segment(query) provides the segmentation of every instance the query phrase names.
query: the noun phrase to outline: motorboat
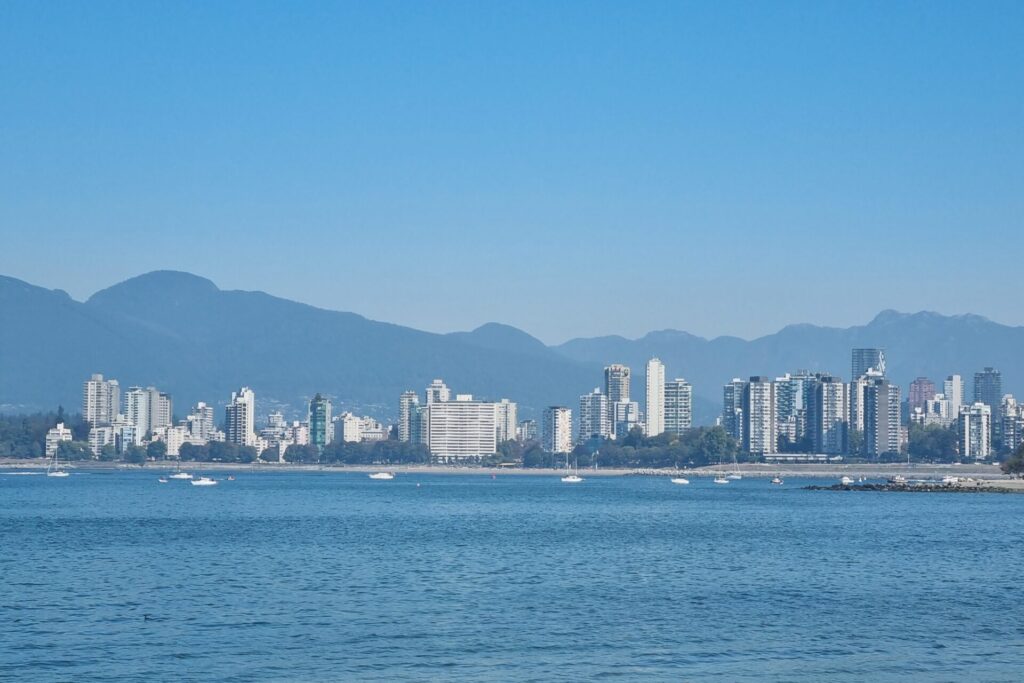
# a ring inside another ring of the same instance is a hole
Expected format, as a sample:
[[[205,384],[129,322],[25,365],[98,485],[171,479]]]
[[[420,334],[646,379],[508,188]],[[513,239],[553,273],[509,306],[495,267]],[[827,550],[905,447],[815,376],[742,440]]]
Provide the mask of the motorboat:
[[[218,484],[217,481],[209,477],[201,476],[200,478],[190,480],[190,484],[193,486],[213,486]]]
[[[907,484],[907,479],[903,476],[898,474],[890,478],[889,482],[893,484]]]
[[[853,478],[845,475],[841,477],[840,482],[843,485],[850,485],[854,483],[855,483]]]
[[[687,485],[691,482],[687,479],[682,477],[675,477],[671,479],[671,483],[681,485]]]
[[[775,485],[783,485],[784,483],[783,479],[780,477],[776,476],[771,479],[770,484]]]
[[[391,480],[395,478],[394,474],[390,472],[377,472],[369,475],[369,478],[375,480]]]
[[[721,476],[717,476],[713,481],[714,484],[730,484],[730,479],[726,477]]]
[[[164,484],[169,482],[169,480],[168,479],[164,477],[160,477],[159,479],[158,477],[158,482]]]
[[[169,475],[169,479],[182,480],[193,480],[193,475],[189,473],[180,471],[173,474]]]

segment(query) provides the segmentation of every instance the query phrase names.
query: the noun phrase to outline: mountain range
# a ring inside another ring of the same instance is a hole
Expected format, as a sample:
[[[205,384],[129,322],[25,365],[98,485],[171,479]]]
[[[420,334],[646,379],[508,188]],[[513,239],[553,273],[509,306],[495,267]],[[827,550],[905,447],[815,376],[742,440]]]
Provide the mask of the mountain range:
[[[141,275],[98,292],[82,303],[64,293],[0,275],[0,413],[79,407],[83,381],[96,371],[127,385],[153,385],[172,393],[179,416],[196,400],[222,405],[241,384],[253,387],[261,414],[277,407],[296,417],[304,412],[304,403],[317,391],[333,397],[336,413],[346,409],[385,418],[395,416],[399,394],[406,389],[421,391],[433,378],[443,378],[454,392],[518,401],[522,417],[537,417],[544,406],[557,404],[575,407],[579,396],[602,383],[602,367],[613,362],[632,366],[634,399],[643,402],[645,362],[656,355],[667,365],[666,377],[684,377],[694,385],[694,422],[710,424],[719,410],[722,384],[734,377],[780,374],[799,369],[830,372],[849,379],[851,348],[862,346],[886,348],[889,376],[904,387],[918,375],[940,383],[950,372],[964,375],[969,395],[973,373],[988,365],[1001,369],[1006,393],[1020,388],[1024,375],[1024,327],[1005,326],[976,315],[946,316],[929,312],[908,314],[885,310],[864,326],[837,328],[798,324],[750,341],[730,336],[707,339],[676,330],[656,331],[636,340],[617,336],[575,339],[552,347],[513,327],[492,322],[469,332],[438,334],[372,320],[356,314],[321,309],[258,292],[221,290],[208,279],[182,272],[158,271]]]

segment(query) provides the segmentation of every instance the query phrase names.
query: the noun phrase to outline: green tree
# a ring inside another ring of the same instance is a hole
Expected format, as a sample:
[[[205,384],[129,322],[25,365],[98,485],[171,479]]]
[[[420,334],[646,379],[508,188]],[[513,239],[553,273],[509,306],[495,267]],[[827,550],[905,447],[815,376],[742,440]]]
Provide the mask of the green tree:
[[[1024,444],[1022,444],[1001,464],[1001,468],[1004,473],[1015,476],[1019,476],[1024,475]]]
[[[167,452],[167,447],[165,442],[156,440],[149,443],[146,449],[148,458],[156,460],[162,460],[166,458]]]
[[[140,446],[134,445],[130,445],[123,455],[123,458],[125,462],[133,464],[141,464],[145,463],[147,458],[146,449]]]
[[[287,448],[284,454],[285,461],[291,463],[315,463],[319,461],[320,453],[316,446],[307,444],[305,445],[293,444]]]
[[[57,454],[60,459],[71,461],[77,461],[88,460],[92,458],[93,454],[88,443],[79,441],[66,441],[59,444],[57,450]]]

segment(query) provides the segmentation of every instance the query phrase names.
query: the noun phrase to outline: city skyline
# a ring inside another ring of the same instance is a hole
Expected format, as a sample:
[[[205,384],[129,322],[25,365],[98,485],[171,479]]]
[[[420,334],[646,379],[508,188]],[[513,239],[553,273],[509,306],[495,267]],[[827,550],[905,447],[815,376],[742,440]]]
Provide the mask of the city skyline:
[[[496,318],[548,341],[615,333],[631,337],[668,326],[697,334],[756,337],[794,322],[845,325],[864,322],[880,308],[976,314],[1024,325],[1024,307],[1005,285],[1024,243],[1021,225],[1023,56],[1017,46],[1024,5],[999,2],[984,5],[783,5],[650,3],[627,11],[625,7],[448,5],[411,13],[387,5],[245,6],[246,21],[236,21],[237,5],[178,7],[105,3],[43,12],[31,4],[6,4],[0,24],[3,164],[0,187],[1,273],[67,290],[78,298],[140,270],[171,268],[203,272],[229,289],[255,289],[432,331],[470,329]],[[788,262],[815,285],[788,297],[767,286]],[[993,235],[1001,247],[965,260],[959,238]],[[548,293],[584,282],[590,295],[567,308]],[[918,263],[957,273],[935,286],[922,285]],[[491,288],[509,287],[521,305],[498,308]],[[590,277],[609,257],[608,245],[616,245],[615,277]],[[437,297],[429,301],[402,295],[427,280]],[[850,273],[860,268],[856,296],[846,296]],[[653,292],[678,292],[667,310]],[[55,253],[74,255],[55,269]]]

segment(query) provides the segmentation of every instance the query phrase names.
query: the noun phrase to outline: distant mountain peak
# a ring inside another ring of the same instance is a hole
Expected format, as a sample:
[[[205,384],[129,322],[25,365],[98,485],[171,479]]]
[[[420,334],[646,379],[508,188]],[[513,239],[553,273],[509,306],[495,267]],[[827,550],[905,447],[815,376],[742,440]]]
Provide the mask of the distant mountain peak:
[[[89,298],[89,302],[97,301],[127,293],[137,293],[142,294],[174,292],[180,294],[208,294],[220,291],[218,287],[210,280],[187,272],[170,270],[157,270],[133,277],[95,293]]]

